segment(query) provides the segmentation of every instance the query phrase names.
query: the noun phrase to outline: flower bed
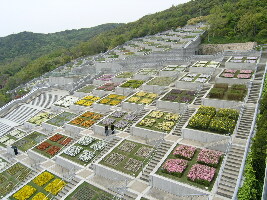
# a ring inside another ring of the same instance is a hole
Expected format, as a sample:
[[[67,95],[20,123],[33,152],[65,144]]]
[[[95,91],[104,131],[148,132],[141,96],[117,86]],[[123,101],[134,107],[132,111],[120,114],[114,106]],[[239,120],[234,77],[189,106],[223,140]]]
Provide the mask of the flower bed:
[[[103,75],[99,78],[95,79],[97,80],[104,81],[111,81],[114,76],[115,75],[109,74],[105,74]]]
[[[233,133],[239,115],[239,111],[232,109],[221,108],[216,111],[216,108],[212,107],[205,106],[201,106],[197,112],[194,116],[190,118],[188,125],[189,129],[190,128],[201,130],[204,130],[213,132],[223,134]]]
[[[165,86],[169,86],[172,82],[174,82],[176,78],[172,77],[156,77],[154,78],[146,84],[149,85]]]
[[[68,108],[69,106],[74,104],[74,101],[75,103],[78,99],[78,97],[70,96],[66,96],[54,103],[54,105],[63,107]]]
[[[126,96],[114,94],[111,94],[109,95],[97,102],[97,103],[101,104],[112,105],[110,106],[115,106],[121,103],[121,101],[125,99],[126,97]]]
[[[28,122],[39,126],[40,125],[44,122],[54,117],[54,114],[47,112],[42,112],[33,117],[28,120]]]
[[[89,164],[104,148],[106,144],[104,141],[96,139],[90,136],[84,136],[84,137],[78,140],[76,144],[66,149],[60,156],[61,156],[84,166]]]
[[[64,188],[67,183],[57,176],[49,172],[45,171],[29,182],[23,187],[15,193],[9,197],[12,200],[16,199],[18,200],[31,198],[33,200],[38,200],[42,199],[43,200],[47,200],[52,199],[54,195],[55,196]]]
[[[192,102],[195,98],[196,92],[194,91],[186,90],[172,89],[171,91],[166,94],[163,98],[160,99],[163,101],[167,101],[181,103],[190,103],[188,104],[192,103]]]
[[[162,69],[162,71],[179,71],[180,72],[184,71],[187,66],[188,65],[168,65],[168,66]]]
[[[8,164],[8,162],[1,158],[0,159],[0,171],[2,171],[5,167],[6,169],[6,167]],[[1,182],[1,181],[0,180],[0,182]]]
[[[76,116],[75,114],[67,112],[63,112],[61,113],[48,121],[46,123],[59,127],[62,127],[65,123],[69,121]]]
[[[133,77],[134,73],[132,72],[123,72],[115,76],[117,78],[129,78]]]
[[[174,126],[175,126],[178,121],[180,117],[180,115],[176,114],[159,111],[152,111],[142,119],[137,125],[137,127],[140,127],[157,131],[166,132],[170,132]]]
[[[106,83],[103,85],[98,87],[97,90],[112,91],[116,90],[114,89],[120,84],[118,83]]]
[[[140,70],[139,70],[137,74],[144,75],[152,76],[156,76],[158,74],[159,70],[151,68],[145,68]]]
[[[213,98],[220,99],[238,101],[243,101],[244,97],[246,96],[247,90],[246,85],[240,84],[233,84],[231,87],[227,84],[220,83],[222,84],[215,84],[214,86],[210,91],[208,95],[209,98]]]
[[[222,153],[217,151],[205,149],[198,149],[194,147],[185,145],[178,144],[168,156],[156,173],[157,174],[161,175],[174,180],[198,187],[205,190],[212,190],[214,184],[219,171],[222,160]]]
[[[47,137],[43,134],[38,132],[34,132],[17,141],[12,145],[19,147],[17,148],[25,152],[29,149],[31,148],[45,139]]]
[[[103,117],[103,115],[101,115],[101,114],[88,111],[88,112],[85,113],[76,118],[70,122],[69,123],[69,124],[77,126],[84,128],[88,128],[90,127]]]
[[[95,88],[95,86],[93,85],[88,85],[84,87],[77,91],[78,92],[87,93],[91,93]]]
[[[217,68],[220,63],[215,61],[198,61],[191,66],[192,67],[206,67],[213,68]]]
[[[20,130],[16,129],[8,133],[0,138],[0,146],[3,146],[4,147],[12,145],[14,143],[19,139],[25,136],[26,134],[26,133]]]
[[[258,58],[259,57],[246,57],[238,56],[236,57],[231,57],[231,59],[227,62],[240,63],[256,63]]]
[[[51,137],[47,140],[43,142],[34,148],[33,150],[49,158],[51,158],[55,155],[72,141],[72,138],[70,138],[66,136],[59,134],[55,134],[55,135]]]
[[[102,164],[122,172],[133,176],[137,176],[141,171],[143,166],[148,162],[147,158],[152,154],[153,148],[149,146],[138,143],[131,141],[125,140],[102,160],[101,159],[100,164]]]
[[[209,80],[210,76],[211,75],[205,74],[189,73],[187,74],[180,79],[180,81],[190,82],[194,82],[205,83]]]
[[[127,102],[138,104],[143,104],[147,105],[152,103],[158,96],[158,94],[145,92],[141,91],[142,92],[138,92],[134,95],[129,98],[126,102]]]
[[[246,79],[250,79],[252,76],[254,72],[252,71],[254,70],[241,70],[229,69],[225,69],[220,75],[220,77],[227,78],[231,78]]]
[[[99,199],[104,200],[111,200],[115,197],[114,196],[110,194],[105,191],[98,188],[86,182],[84,182],[76,188],[67,198],[66,196],[66,200],[71,200],[75,199],[80,200]]]
[[[134,88],[135,89],[140,87],[145,81],[141,80],[129,80],[124,83],[120,85],[120,87],[127,88]]]
[[[0,196],[3,197],[10,193],[15,187],[17,183],[19,187],[20,185],[18,184],[25,180],[28,176],[28,174],[31,170],[27,167],[23,165],[20,163],[16,163],[4,171],[0,173]]]
[[[100,99],[100,97],[94,96],[87,96],[85,97],[84,97],[76,102],[75,103],[76,105],[89,106],[90,106],[95,102]]]

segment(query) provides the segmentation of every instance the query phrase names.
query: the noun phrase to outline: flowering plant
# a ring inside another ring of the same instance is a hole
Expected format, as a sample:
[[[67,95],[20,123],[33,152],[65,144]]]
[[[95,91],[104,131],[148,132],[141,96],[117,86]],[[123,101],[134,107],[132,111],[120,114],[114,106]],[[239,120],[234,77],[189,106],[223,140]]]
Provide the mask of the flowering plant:
[[[90,144],[94,141],[96,140],[92,137],[88,136],[84,136],[83,138],[79,139],[77,143],[81,145],[86,146]]]
[[[49,172],[45,172],[47,171],[44,172],[36,177],[36,178],[33,179],[33,182],[39,186],[43,186],[44,185],[54,178],[54,175]]]
[[[24,199],[22,200],[30,198],[35,192],[36,190],[37,189],[29,185],[26,185],[24,186],[18,191],[13,195],[14,198],[19,200]]]
[[[114,124],[115,127],[119,129],[123,129],[129,124],[128,121],[122,120],[118,121]]]
[[[68,107],[78,100],[78,97],[71,96],[67,96],[63,98],[54,103],[54,105],[60,106],[62,107],[66,107],[66,108]]]
[[[72,146],[70,147],[64,151],[65,154],[70,156],[74,157],[81,152],[82,149],[83,151],[83,148],[79,146]]]
[[[152,117],[153,118],[158,118],[158,119],[162,117],[164,114],[163,112],[159,111],[152,111],[148,116]]]
[[[202,149],[200,153],[199,153],[197,158],[197,162],[204,164],[209,165],[213,167],[217,167],[219,164],[220,159],[223,154],[221,153],[223,152],[220,152],[212,150],[206,149]]]
[[[84,150],[80,156],[79,154],[79,159],[84,162],[89,162],[95,155],[95,153],[91,151],[87,150]]]
[[[160,130],[166,131],[170,131],[173,127],[175,124],[174,122],[170,121],[162,121],[164,122],[159,122],[155,127]]]
[[[177,157],[185,159],[190,160],[192,159],[196,151],[196,148],[191,146],[184,145],[180,145],[176,148],[175,149],[173,153],[173,155],[177,156]]]
[[[168,173],[172,174],[176,176],[181,177],[188,164],[188,161],[180,159],[168,159],[163,165],[163,170]]]
[[[99,141],[95,143],[90,146],[90,148],[94,149],[96,151],[101,151],[106,145],[107,144],[103,141]]]
[[[146,118],[142,120],[141,121],[139,124],[139,125],[148,127],[152,127],[156,121],[157,120],[153,119]]]
[[[209,186],[215,175],[216,169],[212,167],[207,166],[199,164],[194,164],[191,168],[187,176],[189,180],[208,186]]]
[[[116,121],[114,118],[107,118],[103,119],[101,123],[106,126],[108,126],[112,124]]]
[[[57,178],[54,180],[45,187],[45,190],[48,192],[54,194],[52,195],[57,195],[59,191],[60,192],[63,189],[66,184],[63,180]]]

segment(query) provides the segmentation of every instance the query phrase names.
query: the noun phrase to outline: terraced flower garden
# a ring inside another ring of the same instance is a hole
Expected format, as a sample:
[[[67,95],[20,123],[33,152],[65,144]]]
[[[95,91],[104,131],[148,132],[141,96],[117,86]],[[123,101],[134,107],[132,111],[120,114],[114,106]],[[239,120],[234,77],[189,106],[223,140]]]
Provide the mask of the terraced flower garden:
[[[66,199],[67,200],[87,200],[91,199],[100,200],[110,200],[114,199],[114,196],[110,194],[105,191],[98,188],[86,182],[84,182],[76,188]]]
[[[64,124],[68,122],[76,116],[76,114],[68,112],[64,112],[60,113],[59,115],[57,115],[53,118],[46,122],[47,123],[58,127],[62,127]]]
[[[139,92],[138,92],[129,98],[129,100],[128,98],[126,102],[138,104],[143,104],[147,105],[152,103],[158,96],[158,94],[152,93],[141,91]]]
[[[56,134],[54,135],[48,139],[49,140],[44,141],[35,147],[34,148],[33,150],[37,152],[46,157],[51,158],[55,156],[57,154],[71,142],[72,142],[72,138],[68,137],[64,135],[58,134]]]
[[[153,85],[164,86],[168,86],[176,80],[176,77],[156,77],[154,78],[147,83],[145,84],[149,85]]]
[[[31,171],[32,170],[20,163],[16,163],[4,171],[0,173],[0,196],[1,198],[5,196],[13,190],[16,185],[17,184],[26,179]]]
[[[174,127],[180,118],[180,115],[166,112],[158,111],[152,111],[144,117],[136,126],[139,127],[156,131],[165,132],[169,133]]]
[[[186,103],[190,104],[195,99],[196,95],[196,91],[185,90],[173,89],[167,93],[167,94],[160,99],[163,101],[167,101],[181,103]]]
[[[90,136],[83,136],[85,137],[79,139],[76,144],[73,145],[67,148],[60,156],[61,156],[70,160],[81,165],[85,166],[89,164],[104,148],[106,144],[105,143],[104,141],[94,138]]]
[[[157,174],[171,179],[191,185],[198,187],[205,190],[210,190],[212,189],[220,169],[221,163],[223,159],[223,154],[222,152],[206,149],[199,149],[192,146],[182,145],[177,145],[174,149],[168,156],[156,173]]]
[[[15,142],[13,145],[18,147],[18,149],[25,152],[29,149],[33,147],[45,139],[46,137],[48,137],[43,134],[35,131],[21,139]]]
[[[127,88],[131,88],[135,89],[140,87],[145,81],[141,80],[129,80],[124,83],[120,85],[120,87]]]
[[[254,70],[241,70],[229,69],[225,69],[220,75],[220,77],[227,78],[231,78],[246,79],[250,79],[252,76],[254,72],[252,71]]]
[[[39,126],[44,122],[54,117],[55,115],[53,113],[45,112],[40,112],[40,113],[33,117],[28,120],[28,122]]]
[[[45,171],[39,175],[20,189],[9,197],[10,200],[20,200],[25,199],[38,200],[42,199],[43,200],[47,200],[51,199],[56,195],[65,187],[67,183],[57,176],[47,171]]]
[[[94,96],[90,95],[92,96],[88,96],[84,97],[76,102],[75,103],[76,105],[87,106],[91,106],[92,104],[100,99],[100,97]]]
[[[187,128],[191,128],[199,130],[209,131],[210,132],[222,134],[232,134],[235,128],[239,115],[239,111],[234,109],[221,108],[217,110],[215,107],[203,106],[201,106],[193,117],[190,118]]]
[[[137,115],[133,113],[129,113],[121,111],[115,111],[107,117],[98,123],[98,125],[105,126],[115,125],[115,129],[119,130],[123,130],[129,126],[131,126],[133,124],[133,120],[137,117]]]
[[[154,149],[150,146],[142,144],[127,140],[125,140],[117,147],[104,158],[100,161],[100,164],[110,167],[114,169],[130,175],[136,177],[141,172],[143,167],[147,164],[149,156],[150,156]]]
[[[26,132],[24,132],[18,129],[14,129],[16,130],[11,131],[7,134],[1,137],[0,140],[0,146],[1,146],[5,147],[13,144],[14,142],[23,137],[26,136]]]
[[[90,84],[78,90],[77,91],[77,92],[90,93],[95,89],[95,85]]]
[[[98,113],[88,111],[88,112],[85,113],[81,115],[73,120],[69,122],[69,124],[84,128],[89,128],[103,117],[103,115]]]
[[[240,84],[235,84],[231,86],[227,85],[229,84],[224,84],[222,83],[220,84],[215,84],[211,90],[210,91],[208,95],[209,98],[213,98],[226,100],[243,101],[243,100],[247,93],[247,90],[246,85]]]
[[[196,82],[205,83],[209,80],[210,76],[211,75],[205,74],[189,73],[187,74],[180,79],[180,81],[191,82]]]
[[[112,106],[115,106],[121,103],[126,97],[126,96],[114,94],[111,94],[109,95],[97,102],[99,104],[104,104]]]

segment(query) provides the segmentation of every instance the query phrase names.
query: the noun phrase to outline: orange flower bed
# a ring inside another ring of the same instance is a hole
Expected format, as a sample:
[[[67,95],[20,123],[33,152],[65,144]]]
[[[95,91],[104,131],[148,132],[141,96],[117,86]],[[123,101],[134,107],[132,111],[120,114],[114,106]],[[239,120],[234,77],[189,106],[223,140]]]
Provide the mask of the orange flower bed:
[[[46,149],[50,146],[51,146],[51,144],[47,142],[44,142],[37,146],[37,149],[42,150],[42,151]]]
[[[59,144],[64,145],[68,145],[72,140],[72,138],[66,138],[66,139],[59,142]]]
[[[89,118],[95,114],[96,113],[91,112],[87,112],[85,113],[80,117],[85,117]]]
[[[92,118],[91,116],[92,119],[97,120],[101,119],[103,116],[104,115],[99,114],[95,114]]]
[[[81,126],[88,127],[92,126],[95,122],[96,121],[88,120],[86,121],[84,121],[81,125]]]
[[[60,148],[56,146],[53,146],[46,151],[46,152],[51,155],[53,156],[54,155],[60,150]]]
[[[78,125],[84,121],[84,119],[82,118],[77,118],[73,120],[72,119],[71,123],[74,124]]]
[[[56,142],[62,138],[63,138],[63,136],[59,134],[57,134],[53,136],[48,139],[54,142]]]

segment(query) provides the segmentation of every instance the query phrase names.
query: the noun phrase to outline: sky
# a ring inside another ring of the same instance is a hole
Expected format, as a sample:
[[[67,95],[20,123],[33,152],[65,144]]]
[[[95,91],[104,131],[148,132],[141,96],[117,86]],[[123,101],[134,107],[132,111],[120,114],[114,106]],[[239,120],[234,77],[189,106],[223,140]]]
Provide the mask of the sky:
[[[0,38],[10,34],[17,33],[24,31],[28,31],[38,33],[50,33],[74,29],[87,28],[106,23],[125,23],[134,21],[145,15],[150,14],[167,9],[173,5],[176,5],[187,2],[190,0],[0,0],[0,5],[1,9],[0,14]]]

